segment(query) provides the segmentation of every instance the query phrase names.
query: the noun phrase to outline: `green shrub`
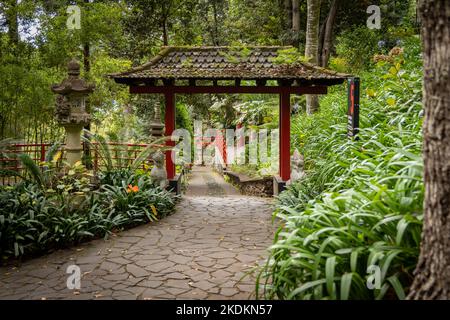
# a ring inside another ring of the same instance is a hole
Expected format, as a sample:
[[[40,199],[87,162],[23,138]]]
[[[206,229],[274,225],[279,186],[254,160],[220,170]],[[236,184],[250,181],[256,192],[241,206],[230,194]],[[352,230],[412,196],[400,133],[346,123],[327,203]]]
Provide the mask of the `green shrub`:
[[[123,180],[128,180],[131,174],[133,173],[129,170],[131,169],[121,168],[123,169],[119,169],[108,171],[100,171],[98,174],[100,180],[100,184],[103,185],[111,185],[115,186],[117,185],[121,185]]]
[[[148,221],[155,221],[171,213],[175,204],[174,196],[158,187],[154,187],[151,181],[150,177],[144,175],[140,176],[136,176],[132,174],[127,179],[113,185],[102,185],[99,191],[99,198],[108,214],[125,214],[128,218],[127,224],[136,223],[142,223]]]
[[[76,196],[71,197],[54,195],[50,196],[46,195],[39,185],[34,184],[22,183],[14,187],[5,187],[0,192],[0,253],[2,257],[26,255],[50,249],[58,245],[69,244],[93,235],[89,231],[89,221],[82,213],[85,208],[85,201]]]
[[[346,138],[346,95],[337,91],[322,100],[322,110],[312,117],[300,116],[299,122],[292,127],[294,146],[300,149],[306,160],[306,178],[290,187],[279,196],[276,213],[283,223],[276,235],[267,264],[259,276],[265,281],[263,293],[265,298],[296,299],[383,299],[404,298],[412,279],[412,274],[418,259],[422,221],[422,207],[424,192],[422,179],[423,167],[421,156],[422,136],[421,71],[417,39],[408,39],[404,54],[395,55],[391,62],[380,62],[375,69],[362,75],[361,130],[358,141]],[[371,273],[366,271],[372,266],[378,266],[381,271],[381,287],[372,291],[365,284],[371,280]]]
[[[176,124],[177,128],[180,128],[188,130],[192,135],[193,133],[193,125],[189,111],[186,105],[182,103],[177,103],[176,106]]]
[[[85,177],[70,172],[60,179],[55,189],[44,189],[37,183],[26,181],[12,187],[1,187],[0,192],[0,257],[4,258],[26,256],[42,253],[52,249],[74,244],[95,237],[105,237],[116,231],[163,218],[174,210],[176,197],[169,192],[153,186],[148,176],[135,174],[130,169],[117,172],[104,173],[99,189],[93,191],[89,188]]]
[[[370,29],[365,26],[361,26],[350,31],[346,31],[337,37],[336,42],[336,52],[339,57],[345,60],[348,71],[357,71],[369,67],[373,56],[380,51],[378,44],[382,39],[378,32]]]

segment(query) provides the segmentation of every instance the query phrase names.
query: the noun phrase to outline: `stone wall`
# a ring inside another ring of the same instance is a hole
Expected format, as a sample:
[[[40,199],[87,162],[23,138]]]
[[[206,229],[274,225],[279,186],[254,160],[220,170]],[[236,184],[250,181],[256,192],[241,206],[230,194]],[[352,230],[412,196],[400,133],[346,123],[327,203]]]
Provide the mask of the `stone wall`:
[[[223,170],[223,174],[228,177],[230,182],[239,189],[242,194],[251,196],[268,197],[273,197],[273,177],[254,178],[250,178],[244,175],[233,172],[227,170]]]

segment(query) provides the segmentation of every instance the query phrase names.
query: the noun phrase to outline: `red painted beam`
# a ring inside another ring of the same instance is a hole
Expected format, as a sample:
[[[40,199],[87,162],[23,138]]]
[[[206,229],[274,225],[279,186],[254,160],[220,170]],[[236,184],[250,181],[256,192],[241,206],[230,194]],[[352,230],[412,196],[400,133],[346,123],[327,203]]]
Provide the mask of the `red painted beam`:
[[[165,136],[171,136],[175,128],[175,110],[176,112],[175,105],[175,94],[171,93],[165,93]],[[174,179],[176,174],[176,170],[174,160],[176,159],[172,159],[172,150],[166,151],[166,163],[167,179]],[[167,140],[166,145],[168,146],[174,146],[174,141]]]
[[[170,94],[168,93],[177,94],[215,94],[279,94],[283,93],[294,94],[327,94],[327,86],[252,86],[130,86],[130,94],[147,94],[151,93],[158,94]]]
[[[290,120],[290,93],[280,93],[279,118],[280,118],[279,125],[279,140],[280,138],[279,147],[279,172],[280,176],[283,181],[288,181],[290,178]]]

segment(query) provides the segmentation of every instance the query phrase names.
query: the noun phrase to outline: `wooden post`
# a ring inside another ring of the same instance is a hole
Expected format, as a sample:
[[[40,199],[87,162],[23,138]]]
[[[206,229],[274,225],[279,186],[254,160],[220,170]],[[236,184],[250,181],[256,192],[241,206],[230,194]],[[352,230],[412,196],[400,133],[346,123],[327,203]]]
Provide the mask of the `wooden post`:
[[[165,95],[165,135],[170,137],[175,129],[175,94],[168,92]],[[176,174],[176,170],[174,160],[176,159],[172,159],[172,151],[170,150],[166,152],[166,163],[167,179],[174,179]],[[174,141],[168,140],[166,143],[167,146],[174,146]]]
[[[280,138],[279,147],[279,173],[282,181],[286,181],[290,180],[290,94],[287,92],[280,93],[279,116],[279,140]]]
[[[225,132],[227,131],[219,129],[218,128],[215,141],[217,150],[219,150],[221,158],[225,168],[227,165],[227,156],[226,151]]]
[[[45,157],[46,153],[45,144],[41,144],[41,150],[40,161],[43,162],[45,161]]]
[[[226,136],[226,129],[224,129],[221,131],[222,147],[222,155],[224,163],[224,166],[227,167],[228,160],[227,157],[227,153]]]
[[[359,119],[360,97],[360,78],[349,78],[348,81],[348,115],[347,113],[348,119],[348,136],[357,139],[357,135],[359,130]]]
[[[245,149],[246,151],[246,144],[245,146],[246,141],[245,136],[245,129],[242,124],[243,123],[239,123],[236,125],[237,137],[237,148],[234,157],[235,160],[238,165],[242,165],[245,164],[246,158],[246,154]]]

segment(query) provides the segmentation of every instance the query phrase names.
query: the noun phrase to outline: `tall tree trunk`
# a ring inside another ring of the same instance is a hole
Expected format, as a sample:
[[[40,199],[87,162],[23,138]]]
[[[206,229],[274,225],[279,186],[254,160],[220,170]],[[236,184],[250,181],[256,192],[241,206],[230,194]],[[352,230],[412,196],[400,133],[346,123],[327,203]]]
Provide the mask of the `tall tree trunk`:
[[[318,63],[318,49],[320,13],[320,8],[321,0],[307,0],[307,23],[306,40],[305,55],[309,60],[310,63],[317,65]],[[308,95],[306,97],[307,104],[306,108],[308,114],[312,114],[318,110],[319,106],[318,96]]]
[[[167,18],[164,18],[162,22],[163,34],[163,44],[164,46],[168,46],[168,39],[167,22]]]
[[[6,22],[8,29],[8,36],[10,44],[15,45],[19,43],[19,33],[18,10],[18,0],[7,0],[6,3],[6,11],[5,9]]]
[[[287,29],[286,24],[286,18],[284,12],[285,14],[284,5],[284,0],[278,0],[279,11],[280,19],[280,23],[281,31],[283,31]]]
[[[90,46],[89,42],[86,42],[83,46],[83,66],[85,73],[85,78],[89,78],[90,73],[91,69],[91,57]],[[86,103],[86,110],[89,114],[91,112],[89,103],[87,101]],[[88,124],[85,128],[86,130],[90,130],[90,125]]]
[[[83,45],[83,66],[85,73],[85,78],[89,79],[91,68],[91,50],[89,40],[85,40],[87,41]],[[83,143],[84,155],[84,164],[87,169],[92,169],[92,163],[90,160],[90,147],[89,143]],[[92,110],[89,99],[87,99],[85,103],[86,112],[90,114]],[[90,122],[83,128],[88,131],[91,131],[91,127]],[[89,6],[90,0],[84,0],[85,4]],[[85,134],[85,138],[89,139],[89,135]]]
[[[450,157],[450,32],[450,0],[422,0],[420,4],[421,27],[424,55],[424,100],[425,118],[423,127],[424,137],[423,153],[424,157],[424,181],[425,185],[424,222],[420,257],[415,272],[415,278],[410,290],[408,299],[450,299]]]
[[[300,15],[299,0],[292,0],[292,26],[293,40],[292,42],[293,46],[298,47],[299,45],[299,40],[298,42],[299,37],[300,25]]]
[[[320,65],[323,67],[327,67],[330,55],[330,52],[332,48],[332,41],[333,29],[335,21],[337,10],[338,4],[338,0],[333,0],[325,25],[325,28],[322,48],[320,52]]]
[[[219,44],[219,34],[218,18],[217,5],[216,1],[213,1],[212,4],[213,11],[214,25],[214,33],[213,42],[215,46],[218,46]]]
[[[83,66],[85,73],[85,77],[89,79],[89,74],[91,69],[91,65],[90,60],[91,60],[90,45],[87,41],[83,46]],[[92,164],[90,160],[90,147],[88,143],[83,142],[84,164],[88,169],[92,169]],[[91,114],[91,106],[88,98],[85,103],[86,112]],[[89,123],[84,126],[84,130],[91,131],[91,127],[90,123]],[[89,139],[89,135],[88,134],[84,134],[85,138]],[[88,0],[85,1],[88,2]]]
[[[322,24],[320,28],[319,36],[318,49],[318,60],[320,64],[322,60],[322,58],[321,57],[323,49],[324,43],[325,33],[327,21],[328,18],[326,18],[324,22]]]
[[[83,44],[83,66],[85,73],[85,77],[88,77],[89,79],[89,75],[91,70],[91,50],[89,40],[85,40],[87,41]],[[84,0],[85,4],[89,6],[90,0]],[[88,110],[86,111],[90,112],[90,110]]]
[[[163,34],[163,42],[164,46],[168,46],[169,42],[168,35],[168,20],[170,15],[171,7],[174,1],[170,0],[166,0],[162,2],[162,10],[161,23]]]
[[[284,0],[284,8],[285,26],[286,28],[285,31],[288,35],[289,33],[289,39],[288,43],[289,43],[293,42],[291,40],[292,33],[291,35],[292,30],[292,26],[293,22],[292,17],[293,19],[292,12],[292,0]]]

